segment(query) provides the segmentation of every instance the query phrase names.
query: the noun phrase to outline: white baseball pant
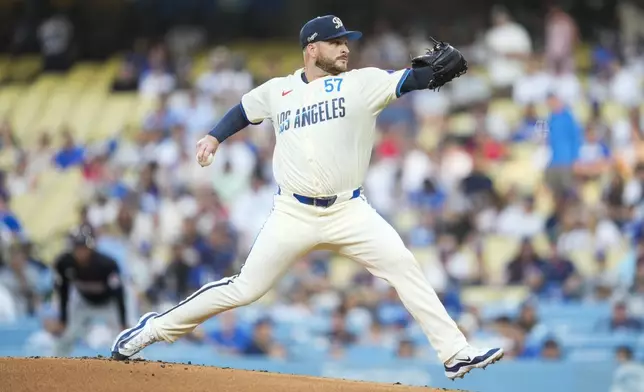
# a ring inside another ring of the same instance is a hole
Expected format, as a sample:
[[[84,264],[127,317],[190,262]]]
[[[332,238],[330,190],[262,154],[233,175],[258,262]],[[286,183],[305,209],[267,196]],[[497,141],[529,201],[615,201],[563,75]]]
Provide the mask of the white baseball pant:
[[[266,294],[297,259],[313,250],[325,249],[335,251],[365,266],[374,276],[384,279],[395,288],[403,304],[419,324],[442,362],[446,362],[459,351],[468,345],[466,339],[449,315],[425,277],[420,266],[393,227],[382,218],[368,203],[364,195],[351,199],[351,192],[339,196],[335,204],[327,208],[316,207],[304,204],[294,198],[291,193],[283,191],[275,197],[274,207],[265,224],[258,235],[246,261],[238,275],[205,285],[178,305],[153,319],[150,323],[157,336],[168,342],[173,342],[183,335],[192,331],[196,326],[217,314],[233,308],[250,304]]]
[[[56,342],[54,349],[54,356],[64,357],[71,355],[78,340],[82,340],[87,338],[93,322],[100,321],[104,322],[116,336],[121,327],[118,315],[118,305],[115,301],[111,301],[103,305],[95,305],[87,301],[79,294],[75,290],[71,290],[68,308],[68,318],[66,327],[62,335]]]

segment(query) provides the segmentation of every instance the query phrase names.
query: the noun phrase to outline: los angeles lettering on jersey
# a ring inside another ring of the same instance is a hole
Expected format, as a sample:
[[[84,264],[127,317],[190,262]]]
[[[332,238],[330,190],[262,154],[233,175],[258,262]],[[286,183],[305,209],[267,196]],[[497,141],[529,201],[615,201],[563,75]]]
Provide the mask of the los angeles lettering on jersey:
[[[279,131],[281,133],[290,129],[292,124],[294,129],[301,128],[334,119],[345,117],[346,112],[345,107],[345,97],[338,97],[301,108],[295,109],[292,121],[291,118],[292,110],[287,110],[279,113],[278,117]]]

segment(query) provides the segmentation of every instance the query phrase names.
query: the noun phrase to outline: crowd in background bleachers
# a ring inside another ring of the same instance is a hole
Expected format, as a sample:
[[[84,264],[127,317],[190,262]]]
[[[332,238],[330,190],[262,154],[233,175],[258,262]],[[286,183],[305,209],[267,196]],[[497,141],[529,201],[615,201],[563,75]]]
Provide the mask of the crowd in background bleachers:
[[[599,347],[613,355],[615,344],[610,336],[636,336],[644,327],[644,121],[641,115],[644,68],[644,52],[627,51],[608,35],[581,54],[574,19],[557,9],[545,21],[546,48],[536,50],[527,31],[502,10],[494,11],[492,27],[465,50],[472,70],[440,91],[413,92],[394,102],[380,114],[372,162],[364,185],[371,204],[396,227],[424,267],[428,278],[469,339],[505,347],[510,358],[560,360],[575,355],[572,349],[596,346],[570,343],[570,336],[587,337],[586,343],[608,338],[609,344]],[[28,139],[18,134],[9,116],[0,123],[0,160],[4,169],[0,183],[1,233],[6,249],[0,269],[0,320],[11,322],[28,315],[42,317],[46,331],[57,310],[48,306],[52,291],[48,262],[32,250],[30,231],[37,229],[39,211],[29,211],[29,222],[12,208],[16,200],[52,189],[51,173],[80,173],[70,194],[82,201],[70,223],[88,223],[99,233],[98,248],[115,257],[128,278],[133,317],[149,309],[167,308],[203,285],[237,271],[270,210],[276,188],[272,176],[271,156],[275,141],[271,122],[249,127],[223,143],[212,166],[202,169],[194,160],[195,144],[247,90],[273,76],[292,71],[277,55],[261,65],[261,74],[251,71],[241,53],[222,46],[208,53],[207,66],[197,71],[185,57],[178,60],[168,44],[139,42],[122,60],[109,87],[114,95],[135,93],[147,109],[135,129],[118,129],[98,140],[83,140],[84,130],[61,127]],[[226,353],[286,357],[326,351],[334,358],[350,355],[351,349],[375,347],[402,357],[425,356],[428,346],[391,287],[347,261],[321,251],[300,259],[279,284],[259,305],[226,313],[195,331],[190,340]],[[352,66],[406,67],[410,55],[430,45],[421,34],[407,37],[385,27],[351,50]],[[620,346],[619,358],[644,354],[644,347]],[[560,304],[578,305],[577,311],[556,313]]]

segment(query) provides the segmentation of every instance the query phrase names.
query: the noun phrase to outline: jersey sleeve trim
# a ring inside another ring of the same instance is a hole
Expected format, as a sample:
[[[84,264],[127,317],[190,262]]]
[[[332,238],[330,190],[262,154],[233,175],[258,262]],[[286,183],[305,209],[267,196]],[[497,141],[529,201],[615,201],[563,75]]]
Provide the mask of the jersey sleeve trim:
[[[258,121],[260,122],[254,122],[250,121],[243,106],[243,104],[244,103],[240,102],[239,106],[241,109],[242,114],[245,120],[250,124],[254,125],[258,125],[262,123],[264,121],[262,120]]]
[[[409,75],[411,71],[410,67],[409,69],[408,67],[403,74],[396,87],[396,98],[400,98],[400,97],[405,94],[401,91],[402,86]]]

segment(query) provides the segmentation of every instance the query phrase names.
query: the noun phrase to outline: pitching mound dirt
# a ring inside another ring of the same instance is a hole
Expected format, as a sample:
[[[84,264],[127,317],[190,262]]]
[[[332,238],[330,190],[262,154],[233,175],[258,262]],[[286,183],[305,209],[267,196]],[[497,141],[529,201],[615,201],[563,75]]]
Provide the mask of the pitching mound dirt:
[[[331,379],[247,371],[171,363],[145,362],[141,361],[121,362],[99,359],[17,358],[0,358],[0,390],[15,392],[39,391],[58,392],[121,392],[125,391],[148,392],[188,392],[192,391],[223,392],[265,392],[269,391],[290,392],[328,392],[342,391],[351,392],[377,392],[384,391],[407,392],[436,392],[440,390],[433,389]]]

